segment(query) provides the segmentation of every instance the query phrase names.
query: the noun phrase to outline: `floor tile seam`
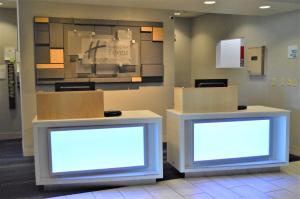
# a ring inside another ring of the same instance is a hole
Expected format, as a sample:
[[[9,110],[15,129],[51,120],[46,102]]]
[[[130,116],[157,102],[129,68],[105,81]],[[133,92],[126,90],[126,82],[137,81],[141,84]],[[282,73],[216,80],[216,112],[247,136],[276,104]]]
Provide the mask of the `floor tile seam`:
[[[223,187],[227,189],[238,187],[243,186],[247,185],[246,184],[237,180],[234,181],[238,181],[238,182],[242,184],[240,185],[235,185],[228,187],[225,186],[221,183],[214,180],[211,180],[214,182]]]
[[[153,194],[152,195],[150,191],[144,188],[141,189],[143,189],[154,199],[155,199],[155,196]],[[128,198],[123,197],[126,199]]]
[[[272,184],[270,185],[277,187],[278,188],[280,188],[275,190],[269,191],[264,192],[258,189],[254,186],[250,184],[247,184],[247,186],[249,186],[253,188],[257,191],[261,192],[262,193],[267,193],[280,190],[283,189],[285,189],[276,185]]]
[[[300,199],[300,192],[299,194],[291,191],[283,188],[282,190],[276,190],[279,191],[285,191],[289,193],[293,194],[297,196],[299,196]],[[277,191],[271,191],[273,192],[269,192],[268,195],[271,193],[275,192]]]
[[[209,196],[214,199],[217,199],[208,193],[209,192],[204,191],[203,192],[194,194],[191,194],[183,196],[183,198],[185,198],[191,196],[202,194],[205,194]]]

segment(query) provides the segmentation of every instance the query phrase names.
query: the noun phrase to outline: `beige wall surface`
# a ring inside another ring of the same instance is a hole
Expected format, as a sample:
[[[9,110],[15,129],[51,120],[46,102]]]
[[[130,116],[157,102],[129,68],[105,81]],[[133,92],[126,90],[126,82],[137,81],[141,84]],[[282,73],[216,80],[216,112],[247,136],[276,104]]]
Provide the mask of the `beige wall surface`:
[[[239,103],[247,105],[264,105],[288,109],[292,111],[291,116],[291,135],[290,139],[291,143],[291,153],[300,155],[300,89],[300,55],[295,59],[288,59],[288,45],[300,45],[300,11],[296,11],[288,13],[264,17],[237,16],[231,15],[215,15],[211,14],[199,16],[193,20],[191,43],[191,83],[193,84],[194,80],[200,78],[228,78],[231,85],[237,85],[239,88]],[[248,73],[246,68],[238,69],[216,69],[215,56],[216,50],[215,50],[217,42],[223,39],[245,37],[246,47],[252,47],[266,45],[266,73],[265,77],[249,77]],[[298,83],[297,87],[287,86],[289,85],[280,86],[279,83],[283,79],[286,85],[288,79],[297,79]],[[272,81],[275,77],[277,81],[277,86],[272,86]]]
[[[7,76],[5,80],[0,80],[0,139],[8,139],[20,137],[21,133],[21,118],[20,107],[19,96],[17,96],[17,108],[13,110],[9,110],[9,106],[8,87]],[[17,48],[17,20],[16,9],[0,8],[0,65],[4,64],[4,47],[12,47]]]
[[[35,96],[36,90],[53,90],[49,87],[35,87],[34,60],[33,35],[33,16],[64,17],[101,19],[148,21],[160,21],[164,22],[165,33],[164,42],[164,64],[165,68],[164,75],[164,84],[148,84],[134,89],[129,85],[122,86],[122,90],[118,90],[118,86],[114,85],[105,87],[106,90],[104,95],[105,103],[105,109],[113,109],[130,110],[147,109],[155,112],[161,115],[165,116],[165,110],[172,107],[173,101],[174,73],[174,22],[169,19],[170,13],[165,11],[145,9],[133,9],[117,7],[108,7],[70,4],[46,3],[29,0],[25,2],[20,0],[20,18],[21,58],[22,62],[21,67],[22,106],[23,150],[25,155],[31,155],[33,147],[32,132],[32,120],[36,114],[36,101]]]
[[[191,49],[191,42],[192,26],[192,22],[191,18],[176,18],[175,21],[175,86],[178,87],[187,87],[192,86],[190,81],[191,77],[190,65],[191,65],[190,61]]]

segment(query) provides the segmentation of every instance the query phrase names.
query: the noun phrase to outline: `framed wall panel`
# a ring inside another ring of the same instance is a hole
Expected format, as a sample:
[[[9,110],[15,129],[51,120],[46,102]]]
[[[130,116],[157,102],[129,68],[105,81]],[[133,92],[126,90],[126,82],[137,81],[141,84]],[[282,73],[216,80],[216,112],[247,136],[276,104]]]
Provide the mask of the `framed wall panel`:
[[[160,22],[136,21],[105,20],[101,19],[79,19],[50,17],[46,20],[44,19],[38,20],[34,19],[35,49],[35,63],[37,84],[54,84],[59,78],[59,81],[72,82],[94,81],[98,83],[127,83],[140,82],[143,80],[142,76],[147,77],[149,82],[159,82],[150,77],[159,77],[161,82],[163,74],[163,24]],[[131,81],[134,77],[139,77],[139,81]],[[144,71],[142,71],[142,65],[146,65]],[[58,71],[62,71],[58,76]],[[45,74],[49,71],[49,75]]]

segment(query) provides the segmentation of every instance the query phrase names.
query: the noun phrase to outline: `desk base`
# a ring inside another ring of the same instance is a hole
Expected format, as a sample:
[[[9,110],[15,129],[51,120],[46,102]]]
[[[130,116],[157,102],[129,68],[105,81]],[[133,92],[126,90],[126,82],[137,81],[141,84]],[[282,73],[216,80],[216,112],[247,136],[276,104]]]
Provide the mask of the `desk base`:
[[[185,178],[203,177],[219,176],[230,175],[238,175],[256,173],[263,173],[278,172],[280,171],[280,167],[276,167],[272,168],[268,168],[250,169],[245,169],[226,171],[218,171],[200,172],[194,172],[186,173],[184,174]]]

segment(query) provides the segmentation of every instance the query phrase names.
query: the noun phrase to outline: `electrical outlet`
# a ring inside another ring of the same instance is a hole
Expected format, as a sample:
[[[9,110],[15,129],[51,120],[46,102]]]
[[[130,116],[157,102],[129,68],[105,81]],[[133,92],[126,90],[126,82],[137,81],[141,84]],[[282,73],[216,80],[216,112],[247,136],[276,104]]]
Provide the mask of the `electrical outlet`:
[[[293,84],[292,79],[288,78],[287,80],[287,84],[288,86],[292,86]]]
[[[297,87],[298,85],[298,81],[295,77],[293,80],[292,78],[292,85],[293,87]]]

